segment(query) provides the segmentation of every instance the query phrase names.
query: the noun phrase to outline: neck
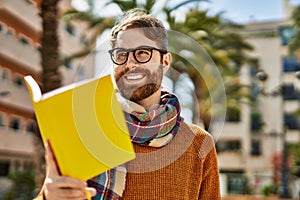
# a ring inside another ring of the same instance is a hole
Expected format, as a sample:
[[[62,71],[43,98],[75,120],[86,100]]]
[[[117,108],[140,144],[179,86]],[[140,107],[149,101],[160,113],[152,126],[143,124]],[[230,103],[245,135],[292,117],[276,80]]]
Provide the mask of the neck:
[[[145,108],[147,111],[155,109],[159,107],[161,99],[161,89],[158,90],[150,96],[138,102],[137,103]]]

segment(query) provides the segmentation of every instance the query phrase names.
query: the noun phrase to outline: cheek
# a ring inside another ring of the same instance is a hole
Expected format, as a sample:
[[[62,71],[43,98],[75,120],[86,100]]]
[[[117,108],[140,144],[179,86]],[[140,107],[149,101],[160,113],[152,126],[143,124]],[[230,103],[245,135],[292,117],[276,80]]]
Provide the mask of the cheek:
[[[126,68],[124,67],[118,66],[120,67],[115,67],[114,70],[114,76],[116,83],[126,72]]]

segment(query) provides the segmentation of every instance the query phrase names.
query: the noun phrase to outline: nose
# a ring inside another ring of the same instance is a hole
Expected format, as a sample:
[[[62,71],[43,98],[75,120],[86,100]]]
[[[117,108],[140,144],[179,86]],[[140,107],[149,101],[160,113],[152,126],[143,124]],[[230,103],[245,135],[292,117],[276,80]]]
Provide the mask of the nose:
[[[132,69],[136,67],[137,67],[138,64],[134,57],[133,52],[129,52],[128,57],[126,64],[127,68]]]

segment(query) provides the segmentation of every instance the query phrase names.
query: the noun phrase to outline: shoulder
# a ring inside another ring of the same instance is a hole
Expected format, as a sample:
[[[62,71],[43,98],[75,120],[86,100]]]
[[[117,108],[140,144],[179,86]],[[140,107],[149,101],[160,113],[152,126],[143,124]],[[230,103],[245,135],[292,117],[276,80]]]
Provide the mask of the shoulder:
[[[187,123],[185,121],[186,126],[196,135],[201,135],[203,136],[210,135],[209,133],[200,126],[195,124]]]
[[[213,141],[213,139],[212,135],[202,128],[201,126],[194,124],[184,122],[183,125],[184,126],[186,126],[196,138],[201,139],[208,139]]]
[[[212,151],[215,151],[215,145],[214,140],[211,134],[209,133],[201,127],[199,125],[187,123],[184,123],[181,125],[186,126],[186,127],[193,136],[194,138],[193,142],[193,146],[199,151],[199,155],[202,159],[204,157]]]

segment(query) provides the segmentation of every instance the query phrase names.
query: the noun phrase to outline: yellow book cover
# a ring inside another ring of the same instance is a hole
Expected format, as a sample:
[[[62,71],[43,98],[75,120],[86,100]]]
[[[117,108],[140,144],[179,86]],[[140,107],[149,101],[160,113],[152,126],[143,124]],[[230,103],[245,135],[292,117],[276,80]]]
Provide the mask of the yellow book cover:
[[[38,84],[31,76],[26,76],[25,81],[31,96],[33,105],[44,144],[49,140],[58,164],[61,174],[83,180],[87,180],[109,169],[117,166],[135,158],[135,154],[132,145],[122,109],[117,99],[110,75],[104,77],[70,85],[42,94]]]

